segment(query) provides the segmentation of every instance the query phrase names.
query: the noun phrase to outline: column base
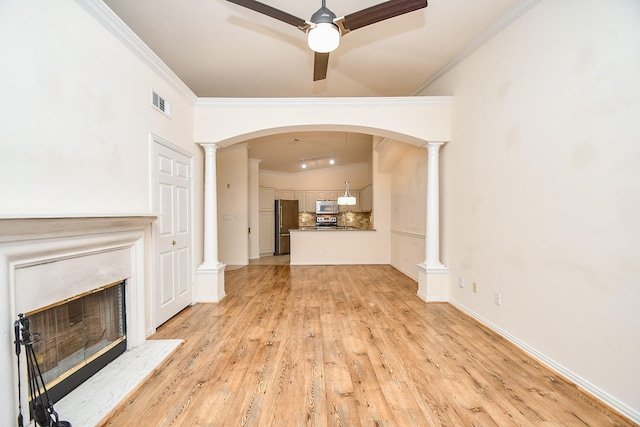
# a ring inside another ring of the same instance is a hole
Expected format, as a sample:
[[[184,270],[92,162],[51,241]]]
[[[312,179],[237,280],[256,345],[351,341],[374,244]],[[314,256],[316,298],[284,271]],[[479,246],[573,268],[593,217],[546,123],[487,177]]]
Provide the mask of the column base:
[[[423,262],[418,265],[418,290],[417,295],[426,302],[445,302],[449,301],[449,269],[441,264],[437,266],[429,266]]]
[[[226,295],[224,285],[224,272],[226,265],[221,263],[211,265],[203,264],[196,269],[195,292],[195,303],[219,303]]]

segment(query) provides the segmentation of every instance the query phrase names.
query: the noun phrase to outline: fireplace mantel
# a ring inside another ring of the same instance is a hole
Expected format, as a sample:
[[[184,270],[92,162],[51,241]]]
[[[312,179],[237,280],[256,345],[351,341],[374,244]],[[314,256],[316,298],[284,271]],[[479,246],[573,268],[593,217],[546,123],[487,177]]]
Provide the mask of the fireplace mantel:
[[[151,214],[105,215],[86,215],[50,216],[32,216],[24,215],[0,216],[0,243],[5,242],[65,236],[69,237],[81,235],[105,233],[142,228],[149,224],[157,219],[157,215]]]

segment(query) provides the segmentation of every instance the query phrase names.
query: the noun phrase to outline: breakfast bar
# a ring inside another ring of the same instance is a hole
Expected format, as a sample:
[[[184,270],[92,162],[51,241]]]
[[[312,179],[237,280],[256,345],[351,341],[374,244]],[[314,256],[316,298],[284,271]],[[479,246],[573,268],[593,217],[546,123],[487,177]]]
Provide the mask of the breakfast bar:
[[[317,229],[313,227],[303,227],[290,230],[291,242],[290,265],[327,265],[350,264],[381,264],[388,263],[387,255],[389,250],[387,240],[383,239],[382,233],[374,229],[361,229],[353,227],[338,227],[330,229]]]

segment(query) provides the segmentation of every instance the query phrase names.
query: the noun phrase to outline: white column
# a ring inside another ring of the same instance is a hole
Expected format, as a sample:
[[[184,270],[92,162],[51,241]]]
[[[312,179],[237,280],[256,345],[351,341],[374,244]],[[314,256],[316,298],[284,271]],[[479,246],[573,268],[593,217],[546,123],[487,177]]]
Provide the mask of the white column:
[[[430,142],[425,145],[428,154],[427,171],[426,220],[425,259],[423,263],[418,264],[418,296],[427,301],[448,301],[449,271],[440,261],[440,225],[439,216],[440,208],[439,203],[440,199],[439,190],[439,151],[444,142]]]
[[[204,188],[204,245],[203,256],[204,260],[201,267],[217,267],[219,263],[218,258],[218,241],[217,218],[217,187],[216,152],[220,147],[216,144],[201,144],[205,151]]]
[[[196,271],[196,302],[218,302],[225,296],[224,285],[224,271],[225,265],[218,260],[218,244],[217,211],[216,151],[220,148],[217,144],[200,144],[205,152],[204,187],[203,252],[203,262]]]
[[[430,142],[425,145],[428,152],[427,175],[426,219],[426,246],[425,250],[426,258],[424,263],[428,269],[441,269],[446,267],[440,262],[440,238],[439,203],[440,199],[439,192],[439,151],[444,142]]]

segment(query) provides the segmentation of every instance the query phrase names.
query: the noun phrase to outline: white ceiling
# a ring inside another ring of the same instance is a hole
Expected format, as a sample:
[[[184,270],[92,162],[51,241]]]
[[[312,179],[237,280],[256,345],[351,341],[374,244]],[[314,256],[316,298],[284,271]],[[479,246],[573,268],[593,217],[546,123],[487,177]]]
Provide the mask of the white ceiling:
[[[427,8],[363,27],[344,36],[337,50],[331,53],[326,80],[313,82],[312,77],[314,54],[306,45],[306,35],[295,27],[224,0],[104,0],[107,4],[180,78],[198,97],[220,97],[241,98],[403,96],[413,95],[448,64],[452,62],[512,11],[532,0],[429,0]],[[344,143],[344,133],[325,133],[314,136],[310,133],[295,135],[288,134],[254,141],[249,145],[257,150],[266,140],[271,143],[269,150],[259,151],[264,157],[260,168],[284,171],[291,166],[289,157],[299,158],[318,156]],[[262,0],[266,4],[306,20],[321,6],[321,0]],[[340,17],[382,2],[378,0],[327,0],[327,7]],[[355,160],[364,156],[354,143],[348,153]],[[296,137],[302,141],[297,148],[288,143]],[[284,151],[291,151],[291,155],[283,156]],[[260,158],[253,151],[249,156]],[[306,143],[320,140],[318,144]]]
[[[288,173],[295,173],[314,170],[333,166],[328,163],[331,155],[335,160],[333,167],[338,167],[356,163],[369,162],[372,150],[372,135],[354,133],[318,131],[310,132],[286,133],[248,140],[249,154],[251,158],[261,159],[260,169]],[[306,160],[307,168],[301,169],[302,160]]]

